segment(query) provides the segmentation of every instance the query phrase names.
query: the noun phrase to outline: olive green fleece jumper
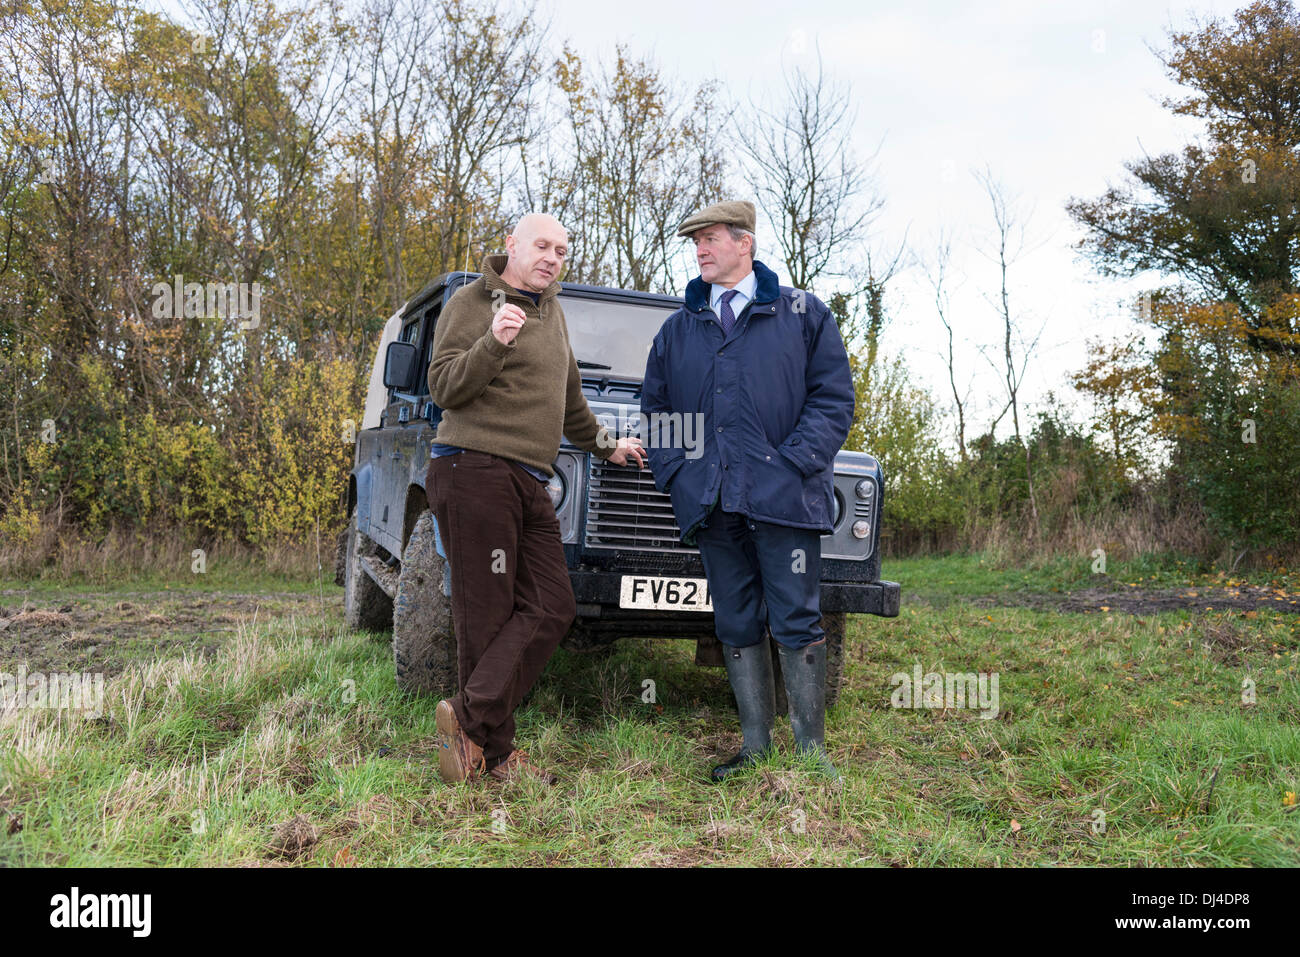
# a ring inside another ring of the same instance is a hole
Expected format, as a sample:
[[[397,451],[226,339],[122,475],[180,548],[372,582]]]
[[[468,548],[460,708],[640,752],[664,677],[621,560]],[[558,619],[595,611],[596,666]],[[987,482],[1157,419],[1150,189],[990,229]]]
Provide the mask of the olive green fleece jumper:
[[[581,390],[581,377],[570,344],[564,315],[558,300],[559,282],[552,282],[540,295],[536,304],[500,278],[508,257],[501,255],[485,257],[481,277],[455,293],[442,310],[435,332],[428,377],[431,398],[444,411],[434,439],[438,443],[485,452],[532,466],[551,476],[562,436],[578,447],[606,460],[615,450],[616,440],[597,422]],[[510,345],[503,345],[492,335],[491,322],[501,297],[521,307],[527,319]]]

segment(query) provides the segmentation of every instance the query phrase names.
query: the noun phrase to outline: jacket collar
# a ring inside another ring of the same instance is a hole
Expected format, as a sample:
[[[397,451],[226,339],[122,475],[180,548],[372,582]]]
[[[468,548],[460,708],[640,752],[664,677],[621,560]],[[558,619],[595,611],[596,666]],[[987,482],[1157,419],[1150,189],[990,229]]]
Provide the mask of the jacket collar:
[[[755,260],[753,264],[753,270],[756,280],[755,294],[752,301],[754,305],[775,301],[780,294],[779,277],[759,261]],[[684,296],[686,308],[693,312],[703,312],[709,309],[711,285],[698,276],[688,283]]]
[[[503,254],[484,256],[480,268],[486,290],[489,296],[497,289],[504,291],[508,297],[515,298],[531,303],[531,299],[524,295],[502,279],[501,274],[509,258]],[[539,294],[538,306],[559,294],[560,288],[560,281],[554,280]]]

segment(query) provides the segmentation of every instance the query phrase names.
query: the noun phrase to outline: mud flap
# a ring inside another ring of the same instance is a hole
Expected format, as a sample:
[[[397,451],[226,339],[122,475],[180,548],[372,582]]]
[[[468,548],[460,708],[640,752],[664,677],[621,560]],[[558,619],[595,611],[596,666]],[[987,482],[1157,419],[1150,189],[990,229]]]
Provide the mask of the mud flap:
[[[723,667],[724,663],[721,643],[717,639],[715,635],[707,635],[697,639],[694,665],[702,667]]]

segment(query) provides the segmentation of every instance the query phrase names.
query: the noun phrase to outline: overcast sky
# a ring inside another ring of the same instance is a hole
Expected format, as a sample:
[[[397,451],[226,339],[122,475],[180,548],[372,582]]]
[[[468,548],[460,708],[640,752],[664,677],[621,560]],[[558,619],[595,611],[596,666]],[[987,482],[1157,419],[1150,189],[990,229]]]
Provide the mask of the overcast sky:
[[[1176,149],[1200,133],[1197,121],[1174,116],[1158,104],[1162,96],[1179,95],[1152,51],[1166,48],[1168,27],[1188,28],[1194,16],[1226,17],[1244,3],[1082,2],[833,2],[829,0],[729,3],[668,0],[611,7],[606,0],[549,0],[554,38],[568,37],[583,56],[609,56],[618,41],[655,58],[666,74],[691,84],[716,76],[740,101],[779,93],[782,66],[812,61],[818,48],[829,74],[851,84],[856,103],[855,148],[865,158],[878,147],[876,184],[887,204],[871,244],[878,251],[896,248],[906,232],[910,249],[930,255],[940,226],[955,234],[954,267],[962,284],[951,300],[959,337],[959,379],[970,381],[972,403],[976,428],[1001,407],[1000,383],[976,346],[997,344],[1000,322],[987,299],[997,291],[997,277],[988,259],[993,226],[989,201],[970,171],[988,165],[1028,214],[1030,247],[1011,271],[1011,306],[1030,332],[1045,329],[1025,385],[1032,402],[1049,390],[1072,399],[1067,373],[1083,365],[1086,337],[1116,337],[1134,329],[1129,303],[1142,285],[1103,280],[1072,248],[1079,234],[1063,210],[1069,197],[1094,197],[1121,180],[1125,160]],[[942,333],[923,274],[915,268],[900,276],[890,294],[891,321],[885,348],[901,353],[946,406],[950,392],[938,348]]]

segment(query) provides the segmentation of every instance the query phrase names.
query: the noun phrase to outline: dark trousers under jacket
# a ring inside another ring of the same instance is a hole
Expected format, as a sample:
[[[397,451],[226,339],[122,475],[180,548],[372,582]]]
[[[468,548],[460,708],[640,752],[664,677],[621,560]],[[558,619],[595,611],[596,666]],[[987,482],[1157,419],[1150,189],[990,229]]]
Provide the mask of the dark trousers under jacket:
[[[772,524],[715,508],[698,527],[697,542],[708,580],[717,637],[722,644],[739,648],[762,641],[765,621],[774,639],[784,647],[799,648],[822,639],[824,633],[820,626],[820,534],[815,530]]]
[[[514,711],[540,675],[575,617],[576,607],[562,546],[557,517],[544,485],[517,464],[483,452],[467,450],[458,454],[432,459],[426,477],[426,490],[450,567],[452,590],[452,614],[458,646],[459,692],[450,702],[467,736],[482,747],[488,760],[508,755],[513,748],[515,730]]]

